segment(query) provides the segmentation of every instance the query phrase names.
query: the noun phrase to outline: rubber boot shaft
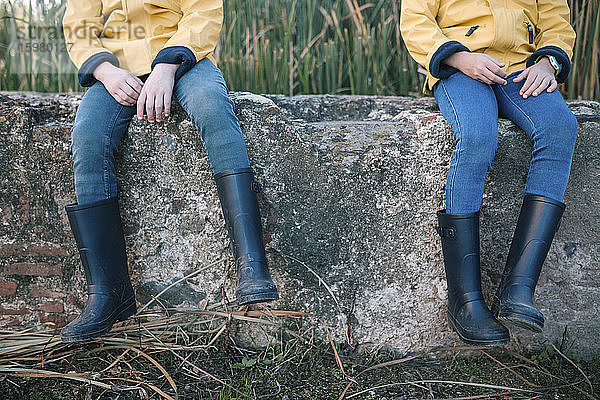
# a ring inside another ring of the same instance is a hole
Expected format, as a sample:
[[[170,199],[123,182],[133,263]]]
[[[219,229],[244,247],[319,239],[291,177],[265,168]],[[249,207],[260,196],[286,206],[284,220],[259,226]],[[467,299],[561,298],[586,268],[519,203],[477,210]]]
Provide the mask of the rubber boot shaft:
[[[544,324],[544,318],[542,313],[535,308],[533,300],[535,290],[541,271],[544,262],[555,234],[558,229],[565,207],[564,203],[543,196],[531,195],[525,195],[522,205],[500,285],[495,296],[493,310],[495,315],[500,319],[537,332],[542,331]]]
[[[236,264],[237,280],[236,296],[239,304],[249,304],[275,300],[279,298],[277,289],[271,278],[268,268],[263,239],[261,220],[256,193],[259,189],[257,184],[254,180],[252,170],[246,169],[228,170],[215,175],[215,179],[225,221],[232,244]]]
[[[61,336],[64,342],[89,340],[102,335],[110,330],[115,321],[126,319],[136,311],[135,297],[128,272],[125,244],[117,197],[83,205],[73,204],[65,207],[70,224],[78,249],[86,280],[88,292],[88,298],[82,313],[74,320],[62,329]]]
[[[487,306],[484,300],[481,287],[479,224],[479,212],[464,214],[448,214],[443,210],[438,212],[438,232],[441,237],[448,291],[448,317],[451,328],[456,331],[461,339],[467,344],[485,346],[501,345],[509,342],[509,332],[493,315]]]

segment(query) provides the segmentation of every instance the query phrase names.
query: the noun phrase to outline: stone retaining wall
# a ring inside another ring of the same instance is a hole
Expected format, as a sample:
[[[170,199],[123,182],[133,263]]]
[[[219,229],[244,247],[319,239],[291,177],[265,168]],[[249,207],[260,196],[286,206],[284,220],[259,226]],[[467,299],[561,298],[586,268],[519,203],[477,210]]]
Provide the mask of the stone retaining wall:
[[[300,322],[306,327],[327,325],[337,339],[356,344],[389,345],[406,353],[460,342],[448,329],[445,318],[446,291],[440,244],[434,229],[436,212],[443,204],[445,178],[453,145],[451,131],[431,99],[388,97],[301,96],[293,98],[236,93],[234,97],[255,173],[262,186],[261,204],[267,251],[275,281],[280,286],[281,300],[272,307],[314,313]],[[84,279],[63,206],[75,200],[70,153],[70,129],[80,96],[2,93],[0,103],[0,321],[11,330],[50,322],[60,326],[77,314],[85,302]],[[196,305],[233,298],[233,265],[216,191],[199,135],[186,115],[179,108],[169,122],[157,126],[133,121],[118,157],[118,176],[130,266],[139,302],[143,303],[178,278],[200,268],[204,271],[162,296],[171,305]],[[517,348],[544,346],[545,341],[559,343],[585,358],[600,353],[600,138],[600,104],[596,102],[570,102],[580,126],[571,179],[565,200],[568,206],[562,225],[550,252],[535,297],[548,322],[540,336],[516,331],[511,345]],[[482,248],[484,289],[489,299],[498,282],[518,214],[529,161],[530,144],[525,134],[509,121],[501,120],[498,153],[488,177],[482,213]]]

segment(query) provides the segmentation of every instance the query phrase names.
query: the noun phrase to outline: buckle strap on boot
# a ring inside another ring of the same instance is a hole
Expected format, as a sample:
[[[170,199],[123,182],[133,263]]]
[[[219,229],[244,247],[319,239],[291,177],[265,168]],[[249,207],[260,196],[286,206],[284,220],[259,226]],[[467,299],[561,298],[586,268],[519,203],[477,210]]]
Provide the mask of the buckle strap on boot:
[[[445,238],[454,239],[456,236],[456,232],[454,228],[452,227],[444,227],[436,226],[436,230],[440,237]]]

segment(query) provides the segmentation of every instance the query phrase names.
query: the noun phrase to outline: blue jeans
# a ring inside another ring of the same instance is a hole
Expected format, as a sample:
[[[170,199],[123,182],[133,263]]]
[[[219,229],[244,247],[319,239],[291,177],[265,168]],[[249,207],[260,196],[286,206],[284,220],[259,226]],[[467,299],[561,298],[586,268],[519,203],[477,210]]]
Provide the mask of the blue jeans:
[[[78,204],[85,204],[117,196],[117,185],[114,161],[114,154],[127,130],[132,117],[136,114],[136,108],[121,105],[112,97],[101,82],[96,82],[84,95],[77,112],[75,122],[71,132],[71,148],[74,164],[75,188]],[[207,59],[203,59],[179,79],[174,86],[174,95],[193,121],[198,130],[214,174],[230,169],[246,168],[250,166],[246,148],[239,122],[234,112],[234,105],[228,94],[228,90],[220,70]]]
[[[541,195],[555,200],[562,201],[568,180],[577,133],[577,120],[566,104],[560,93],[556,90],[551,93],[544,92],[536,97],[531,96],[524,100],[518,93],[524,82],[514,83],[513,79],[518,73],[511,74],[507,79],[507,86],[495,84],[488,85],[475,80],[459,72],[438,82],[434,87],[434,95],[440,110],[453,129],[455,137],[455,147],[447,179],[446,192],[446,212],[454,214],[477,212],[481,205],[486,175],[494,157],[498,141],[498,115],[505,117],[514,122],[527,133],[533,144],[532,156],[524,194]]]

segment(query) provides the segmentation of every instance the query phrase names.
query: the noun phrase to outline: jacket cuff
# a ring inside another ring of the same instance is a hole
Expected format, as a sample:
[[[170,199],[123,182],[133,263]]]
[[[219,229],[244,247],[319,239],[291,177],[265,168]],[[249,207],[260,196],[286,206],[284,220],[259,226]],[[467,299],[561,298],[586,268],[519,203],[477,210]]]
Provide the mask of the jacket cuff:
[[[571,63],[569,58],[565,51],[560,48],[556,46],[545,46],[538,49],[529,57],[525,66],[529,67],[535,64],[537,59],[541,57],[550,55],[554,56],[561,66],[561,71],[556,77],[557,82],[561,83],[565,82],[567,78],[570,71]]]
[[[119,63],[118,59],[112,53],[108,52],[101,52],[93,55],[86,60],[79,69],[77,73],[77,77],[79,82],[81,86],[86,87],[91,86],[97,81],[93,74],[96,68],[103,62],[107,61],[114,65],[118,67]]]
[[[457,41],[450,41],[441,45],[433,55],[431,58],[429,65],[429,72],[434,78],[443,79],[447,78],[459,70],[455,68],[443,63],[446,58],[457,52],[464,51],[471,51],[465,46]]]
[[[175,77],[176,80],[182,76],[196,64],[196,59],[194,53],[188,48],[184,46],[169,46],[171,47],[166,47],[159,51],[159,52],[151,64],[151,69],[154,69],[155,65],[159,63],[180,64],[176,72]]]

